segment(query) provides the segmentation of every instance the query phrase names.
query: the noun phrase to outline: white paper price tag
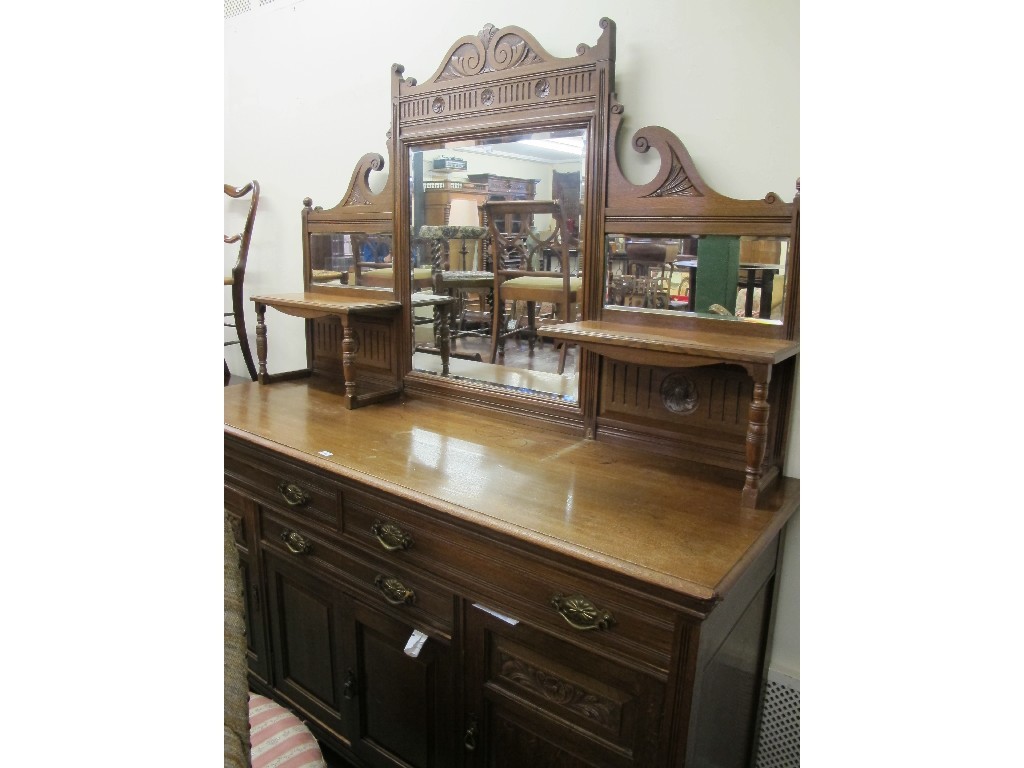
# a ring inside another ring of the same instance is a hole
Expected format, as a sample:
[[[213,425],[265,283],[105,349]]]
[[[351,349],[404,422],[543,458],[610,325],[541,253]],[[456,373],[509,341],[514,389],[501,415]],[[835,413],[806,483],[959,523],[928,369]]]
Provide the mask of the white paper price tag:
[[[418,630],[414,630],[411,635],[404,649],[405,654],[413,658],[417,658],[421,650],[427,639],[427,635]]]

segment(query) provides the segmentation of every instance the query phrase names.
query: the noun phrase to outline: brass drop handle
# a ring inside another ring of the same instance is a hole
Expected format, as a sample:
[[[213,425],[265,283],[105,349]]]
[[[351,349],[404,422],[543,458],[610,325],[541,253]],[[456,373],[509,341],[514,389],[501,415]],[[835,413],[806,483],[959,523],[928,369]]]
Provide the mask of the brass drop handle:
[[[386,551],[407,550],[413,545],[413,538],[396,525],[388,523],[383,523],[379,520],[374,522],[370,529],[372,534],[376,537],[382,546]]]
[[[471,752],[475,750],[477,745],[477,741],[478,725],[475,717],[471,717],[470,724],[465,733],[464,738],[464,747],[467,752]]]
[[[292,507],[300,507],[308,504],[311,498],[308,492],[295,483],[291,483],[286,481],[281,481],[277,487],[285,502]]]
[[[412,605],[415,601],[415,593],[409,589],[397,579],[378,574],[374,580],[374,584],[384,597],[387,602],[393,605]]]
[[[608,611],[597,608],[594,604],[583,596],[578,594],[567,596],[559,594],[551,598],[551,604],[566,621],[569,625],[578,630],[608,629],[615,624],[614,618]]]
[[[350,668],[347,672],[346,680],[343,686],[343,698],[347,700],[351,700],[354,698],[356,690],[356,679],[353,671]]]
[[[312,545],[298,532],[285,529],[281,532],[281,537],[289,551],[297,555],[307,555],[311,553],[312,549]]]

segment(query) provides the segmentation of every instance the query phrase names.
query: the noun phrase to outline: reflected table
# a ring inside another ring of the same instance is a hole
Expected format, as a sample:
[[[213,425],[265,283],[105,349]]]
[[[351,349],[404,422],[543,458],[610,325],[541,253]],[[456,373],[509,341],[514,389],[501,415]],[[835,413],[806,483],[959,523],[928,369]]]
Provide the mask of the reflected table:
[[[744,317],[753,317],[754,288],[761,288],[757,318],[766,319],[770,317],[773,297],[774,277],[781,269],[781,264],[741,263],[739,267],[739,278],[738,287],[746,289]],[[688,299],[685,309],[694,312],[697,280],[697,259],[685,259],[673,262],[674,267],[688,270],[689,278]]]

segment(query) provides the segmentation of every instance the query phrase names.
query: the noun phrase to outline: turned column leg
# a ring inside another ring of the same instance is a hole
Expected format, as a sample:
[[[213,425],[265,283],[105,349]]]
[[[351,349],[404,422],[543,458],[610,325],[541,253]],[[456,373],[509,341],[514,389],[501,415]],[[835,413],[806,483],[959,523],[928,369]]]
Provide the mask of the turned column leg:
[[[504,337],[504,300],[500,300],[495,295],[492,312],[492,334],[490,356],[489,362],[494,364],[499,350],[502,357],[504,356],[504,346],[505,342]]]
[[[766,449],[768,426],[770,407],[767,401],[769,382],[769,375],[765,375],[763,381],[755,381],[752,400],[748,412],[748,426],[746,438],[746,476],[742,494],[742,505],[746,507],[755,507],[758,498],[762,464]]]
[[[537,334],[536,303],[532,301],[526,301],[527,311],[528,343],[530,357],[534,356]]]
[[[441,315],[441,319],[439,331],[439,345],[442,364],[442,375],[446,376],[449,374],[450,342],[451,336],[450,331],[449,316],[451,311],[451,303],[445,303],[438,307]]]
[[[343,331],[342,350],[342,360],[346,399],[346,406],[351,409],[355,405],[356,387],[355,374],[356,340],[347,315],[342,315],[341,319]]]
[[[261,384],[267,384],[268,374],[266,365],[267,349],[267,337],[265,321],[266,304],[255,302],[255,309],[257,320],[256,330],[257,354],[259,367],[258,372],[258,379]]]

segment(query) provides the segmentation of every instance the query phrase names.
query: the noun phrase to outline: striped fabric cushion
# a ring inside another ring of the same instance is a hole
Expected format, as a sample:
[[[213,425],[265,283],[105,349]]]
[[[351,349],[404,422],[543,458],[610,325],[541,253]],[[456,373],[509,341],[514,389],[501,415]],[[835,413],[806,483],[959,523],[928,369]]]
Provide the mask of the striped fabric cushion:
[[[309,729],[292,713],[275,702],[261,695],[250,693],[249,704],[250,735],[252,768],[326,768],[319,746]]]

